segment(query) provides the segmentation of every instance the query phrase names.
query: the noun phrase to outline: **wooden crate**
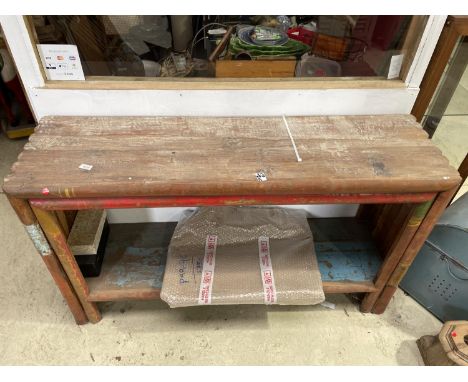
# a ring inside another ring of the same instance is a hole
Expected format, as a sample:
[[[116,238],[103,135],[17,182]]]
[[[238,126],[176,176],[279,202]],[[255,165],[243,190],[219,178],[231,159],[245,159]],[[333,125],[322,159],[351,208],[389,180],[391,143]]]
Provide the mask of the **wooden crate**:
[[[215,62],[215,72],[217,78],[281,78],[294,77],[296,64],[296,60],[219,60]]]

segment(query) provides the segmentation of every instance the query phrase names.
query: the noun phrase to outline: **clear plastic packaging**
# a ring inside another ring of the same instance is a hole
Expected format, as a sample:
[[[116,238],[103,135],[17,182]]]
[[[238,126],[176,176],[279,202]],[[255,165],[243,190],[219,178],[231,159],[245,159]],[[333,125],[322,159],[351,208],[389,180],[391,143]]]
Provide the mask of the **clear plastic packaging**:
[[[319,57],[312,56],[308,55],[304,55],[301,59],[296,66],[295,77],[337,77],[341,76],[341,67],[339,63],[335,61]]]
[[[172,307],[192,306],[209,303],[214,305],[235,304],[264,304],[303,305],[316,304],[324,301],[324,295],[311,232],[306,217],[301,211],[272,207],[208,207],[199,209],[178,224],[170,243],[161,293],[161,298]],[[209,280],[204,279],[206,254],[213,256],[213,263],[209,275]],[[205,299],[202,291],[204,282],[209,290],[209,298]],[[265,255],[268,254],[268,260],[265,264]]]

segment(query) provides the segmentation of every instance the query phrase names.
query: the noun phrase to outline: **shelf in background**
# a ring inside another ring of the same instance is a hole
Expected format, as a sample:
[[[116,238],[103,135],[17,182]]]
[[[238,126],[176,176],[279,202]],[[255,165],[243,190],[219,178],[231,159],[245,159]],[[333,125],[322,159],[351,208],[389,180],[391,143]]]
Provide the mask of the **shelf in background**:
[[[90,292],[88,297],[90,301],[138,300],[158,299],[163,278],[168,246],[177,223],[135,223],[133,224],[112,224],[100,277],[87,279]],[[316,251],[325,293],[345,293],[368,292],[376,290],[372,282],[382,262],[366,225],[353,218],[322,218],[308,220],[313,233]]]

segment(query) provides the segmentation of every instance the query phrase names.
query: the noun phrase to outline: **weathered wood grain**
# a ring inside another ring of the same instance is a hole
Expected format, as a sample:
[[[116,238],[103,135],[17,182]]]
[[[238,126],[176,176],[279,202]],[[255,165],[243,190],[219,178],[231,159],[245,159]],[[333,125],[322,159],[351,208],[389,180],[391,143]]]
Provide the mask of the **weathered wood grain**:
[[[74,256],[85,255],[93,255],[97,254],[107,215],[105,210],[94,209],[92,210],[78,211],[77,215],[68,237],[68,244]]]
[[[88,197],[210,195],[370,193],[435,192],[448,190],[459,182],[459,176],[411,116],[399,115],[378,116],[286,117],[303,162],[298,162],[282,118],[273,117],[219,118],[182,117],[47,117],[42,119],[5,181],[4,190],[11,195],[23,197]],[[261,170],[267,174],[267,181],[259,182],[255,174]],[[78,168],[83,163],[93,165],[92,171],[83,171]]]

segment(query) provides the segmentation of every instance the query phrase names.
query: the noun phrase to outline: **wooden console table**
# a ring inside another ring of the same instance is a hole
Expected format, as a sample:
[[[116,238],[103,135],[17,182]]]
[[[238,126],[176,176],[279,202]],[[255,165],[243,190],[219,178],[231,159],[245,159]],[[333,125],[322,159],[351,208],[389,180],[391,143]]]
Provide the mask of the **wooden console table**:
[[[460,183],[460,177],[411,116],[399,115],[373,116],[286,117],[292,139],[282,118],[100,117],[47,117],[42,119],[5,181],[3,188],[79,324],[99,321],[101,317],[96,301],[158,298],[164,263],[164,251],[157,252],[161,259],[155,262],[151,253],[140,257],[147,263],[129,262],[122,253],[126,247],[143,245],[141,235],[160,229],[162,225],[112,225],[102,273],[98,278],[84,278],[67,244],[67,235],[73,220],[73,211],[85,209],[226,205],[274,205],[352,203],[360,204],[357,216],[353,218],[311,220],[325,293],[365,293],[361,306],[363,312],[382,313],[406,271]],[[115,268],[133,275],[119,281]],[[145,245],[165,247],[168,242],[156,243],[149,237]],[[90,171],[79,169],[82,164],[93,165]],[[302,161],[298,161],[293,146],[294,141]]]

